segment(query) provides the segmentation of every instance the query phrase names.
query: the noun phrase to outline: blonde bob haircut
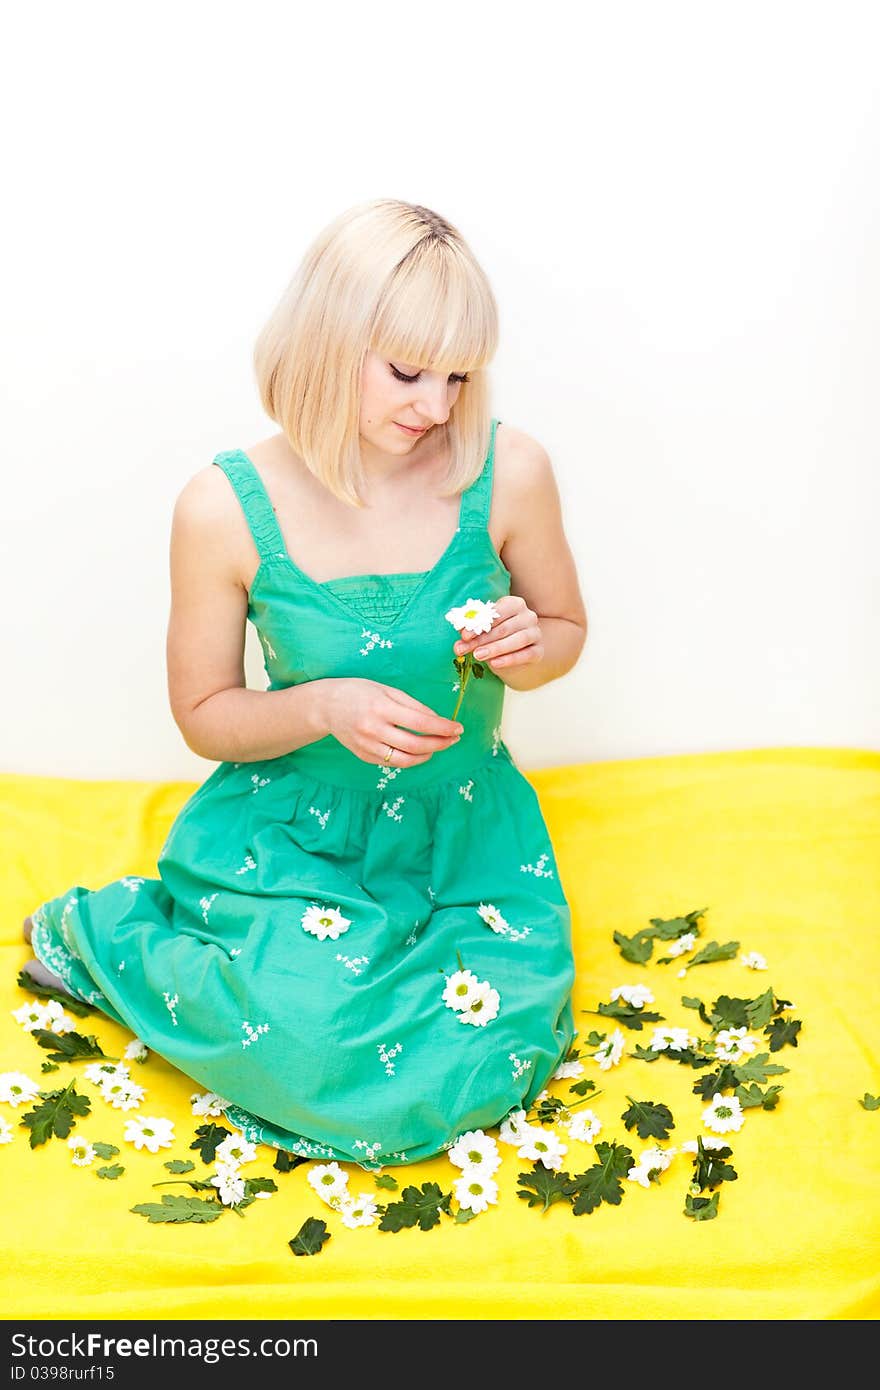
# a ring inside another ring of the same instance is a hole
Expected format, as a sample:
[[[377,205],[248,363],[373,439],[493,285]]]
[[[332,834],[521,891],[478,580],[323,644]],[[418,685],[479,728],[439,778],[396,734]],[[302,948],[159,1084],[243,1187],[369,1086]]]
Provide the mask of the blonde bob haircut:
[[[341,499],[357,507],[364,507],[364,474],[358,445],[362,369],[368,349],[421,369],[468,373],[445,425],[436,427],[450,456],[440,495],[455,495],[478,477],[488,450],[491,421],[486,367],[495,354],[498,336],[497,304],[486,276],[456,228],[438,214],[422,206],[392,199],[378,199],[358,204],[338,216],[314,239],[254,345],[254,366],[262,405],[313,474]]]

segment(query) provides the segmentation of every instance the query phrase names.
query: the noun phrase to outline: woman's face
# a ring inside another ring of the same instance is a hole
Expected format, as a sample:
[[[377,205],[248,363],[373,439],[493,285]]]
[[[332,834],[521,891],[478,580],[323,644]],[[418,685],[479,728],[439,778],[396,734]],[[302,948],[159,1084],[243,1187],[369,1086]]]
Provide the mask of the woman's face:
[[[466,377],[464,373],[445,374],[421,370],[418,365],[395,360],[387,360],[371,349],[367,352],[362,373],[359,430],[362,436],[383,452],[406,453],[418,442],[425,439],[432,428],[446,422]]]

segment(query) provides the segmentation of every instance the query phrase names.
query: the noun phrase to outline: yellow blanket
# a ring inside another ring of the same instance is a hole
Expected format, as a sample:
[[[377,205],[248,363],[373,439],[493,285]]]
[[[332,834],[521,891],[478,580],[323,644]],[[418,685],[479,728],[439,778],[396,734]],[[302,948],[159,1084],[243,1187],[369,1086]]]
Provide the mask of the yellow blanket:
[[[626,1143],[636,1156],[657,1141],[673,1147],[708,1131],[700,1122],[705,1103],[691,1088],[703,1073],[663,1056],[650,1064],[631,1055],[654,1031],[623,1029],[626,1050],[618,1065],[603,1071],[585,1041],[593,1029],[610,1035],[615,1020],[593,1013],[619,985],[648,984],[666,1025],[707,1037],[707,1025],[680,999],[754,998],[767,989],[795,1005],[782,1016],[803,1021],[796,1041],[770,1053],[771,1062],[789,1068],[766,1082],[783,1086],[776,1108],[748,1107],[741,1130],[728,1135],[738,1179],[720,1184],[717,1218],[698,1222],[683,1214],[693,1163],[682,1151],[647,1188],[624,1177],[622,1201],[575,1216],[569,1198],[542,1210],[517,1197],[518,1175],[534,1166],[500,1143],[499,1201],[471,1221],[457,1223],[445,1214],[432,1230],[348,1229],[307,1183],[308,1163],[282,1174],[273,1169],[274,1151],[263,1148],[242,1173],[274,1178],[278,1191],[207,1224],[154,1224],[129,1209],[168,1193],[204,1197],[185,1186],[152,1186],[172,1177],[164,1162],[193,1159],[196,1179],[211,1175],[191,1143],[206,1118],[193,1115],[189,1098],[200,1089],[156,1055],[130,1069],[148,1095],[138,1112],[116,1111],[82,1075],[82,1060],[40,1073],[47,1054],[12,1014],[29,998],[15,980],[30,952],[21,938],[21,921],[37,904],[77,884],[93,888],[127,874],[156,876],[156,857],[174,817],[194,788],[190,783],[90,782],[10,775],[0,777],[0,814],[3,820],[0,1073],[22,1072],[47,1090],[75,1081],[92,1103],[73,1133],[118,1147],[119,1155],[79,1168],[61,1137],[31,1149],[21,1115],[33,1106],[0,1102],[13,1141],[0,1145],[4,1198],[0,1260],[0,1306],[6,1319],[804,1319],[874,1319],[880,1311],[880,1115],[859,1102],[880,1092],[880,753],[863,750],[786,748],[576,765],[529,772],[551,832],[572,911],[579,971],[575,999],[583,1073],[601,1094],[589,1104],[603,1124],[595,1143]],[[661,966],[662,940],[644,965],[625,961],[612,934],[634,935],[652,922],[702,911],[698,944],[739,942],[736,957],[679,971],[680,960]],[[137,1112],[174,1120],[175,1144],[155,1155],[124,1140],[126,1121]],[[622,1121],[631,1099],[668,1105],[676,1123],[667,1140],[642,1139]],[[446,1192],[459,1173],[445,1157],[391,1171],[402,1187],[434,1180]],[[96,1013],[74,1020],[78,1032],[95,1033],[107,1054],[118,1058],[132,1035]],[[295,1258],[288,1244],[309,1216],[324,1220],[330,1237],[317,1256]],[[598,1160],[593,1144],[569,1139],[564,1170],[581,1174]],[[402,1193],[376,1188],[373,1175],[351,1165],[350,1187],[393,1203]],[[749,951],[765,955],[767,971],[747,969],[739,957]],[[552,1081],[551,1095],[573,1100],[570,1078]],[[96,1173],[115,1164],[125,1167],[116,1180]]]

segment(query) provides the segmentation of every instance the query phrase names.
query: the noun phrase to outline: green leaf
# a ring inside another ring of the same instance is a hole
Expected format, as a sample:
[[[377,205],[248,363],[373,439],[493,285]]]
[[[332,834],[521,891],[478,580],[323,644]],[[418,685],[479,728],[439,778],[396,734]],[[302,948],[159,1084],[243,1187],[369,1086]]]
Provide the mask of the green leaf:
[[[872,1111],[880,1109],[880,1096],[873,1095],[865,1091],[864,1097],[858,1102],[865,1110]]]
[[[376,1187],[389,1190],[397,1190],[399,1186],[397,1179],[392,1174],[386,1173],[382,1173],[375,1176],[374,1181]]]
[[[622,1180],[633,1165],[633,1152],[625,1145],[601,1141],[594,1146],[599,1161],[584,1172],[576,1175],[564,1184],[564,1194],[574,1198],[572,1209],[575,1215],[592,1213],[603,1201],[616,1206],[621,1202],[623,1192]]]
[[[739,950],[740,942],[735,940],[721,945],[715,941],[711,941],[686,962],[686,968],[689,969],[696,965],[717,962],[734,958]]]
[[[109,1166],[104,1166],[96,1170],[96,1174],[98,1178],[115,1180],[124,1173],[125,1169],[122,1165],[116,1164]]]
[[[621,1001],[614,1001],[606,1003],[600,1003],[597,1010],[582,1010],[586,1013],[597,1014],[610,1017],[621,1023],[626,1027],[636,1031],[641,1031],[645,1023],[661,1021],[664,1016],[659,1013],[646,1011]]]
[[[40,1093],[43,1102],[32,1110],[24,1114],[20,1123],[30,1129],[30,1147],[34,1148],[48,1141],[53,1135],[60,1138],[68,1138],[76,1118],[88,1114],[91,1108],[91,1102],[88,1096],[78,1094],[75,1089],[75,1082],[71,1081],[65,1089]]]
[[[670,1130],[674,1127],[674,1120],[671,1112],[667,1106],[661,1103],[657,1104],[651,1101],[638,1101],[627,1095],[631,1103],[629,1109],[623,1113],[622,1118],[626,1128],[631,1129],[635,1127],[640,1138],[645,1139],[653,1137],[662,1140],[668,1138]]]
[[[801,1021],[792,1019],[787,1020],[777,1016],[763,1031],[769,1039],[770,1052],[775,1052],[788,1045],[798,1047],[797,1036],[802,1026]]]
[[[741,1080],[751,1079],[764,1080],[763,1075],[752,1078],[740,1077],[736,1068],[731,1063],[724,1063],[720,1068],[698,1079],[692,1089],[694,1093],[701,1096],[703,1100],[711,1101],[715,1094],[734,1089]]]
[[[92,1146],[95,1150],[97,1156],[103,1159],[108,1159],[120,1153],[118,1146],[99,1141],[95,1141]]]
[[[217,1148],[232,1131],[209,1122],[198,1127],[195,1132],[197,1137],[190,1145],[190,1149],[198,1150],[204,1163],[210,1163],[214,1161]]]
[[[686,1007],[693,1008],[697,1010],[702,1021],[710,1027],[715,1026],[712,1018],[699,998],[686,996],[681,996],[681,1003]]]
[[[288,1241],[289,1246],[295,1256],[310,1256],[320,1253],[324,1244],[330,1237],[325,1220],[310,1217],[305,1220],[294,1238]]]
[[[659,1060],[661,1053],[650,1048],[643,1047],[637,1044],[633,1049],[630,1055],[640,1060],[644,1060],[650,1063]]]
[[[570,1089],[571,1092],[583,1097],[595,1090],[596,1086],[595,1081],[585,1078],[570,1084]]]
[[[630,938],[618,931],[613,932],[613,940],[618,947],[623,958],[629,962],[637,964],[644,964],[650,959],[653,951],[653,933],[643,929]]]
[[[608,1034],[604,1032],[599,1032],[592,1029],[585,1040],[586,1046],[594,1049],[600,1046],[600,1044],[606,1040]]]
[[[558,1097],[549,1096],[542,1099],[537,1105],[535,1112],[535,1121],[540,1124],[553,1124],[562,1116],[568,1114],[568,1108],[564,1101]]]
[[[268,1177],[262,1176],[244,1179],[246,1196],[252,1196],[259,1192],[278,1192],[278,1187],[274,1180]]]
[[[173,1159],[165,1162],[163,1165],[168,1171],[174,1174],[182,1174],[194,1171],[195,1165],[192,1161],[188,1160]]]
[[[716,1190],[710,1198],[695,1196],[689,1193],[686,1195],[684,1213],[687,1216],[697,1221],[713,1220],[718,1214],[718,1203],[720,1194]]]
[[[17,976],[17,984],[24,990],[35,997],[52,999],[62,1004],[67,1011],[79,1017],[84,1017],[95,1012],[95,1007],[62,991],[37,983],[22,969]]]
[[[173,1194],[162,1194],[161,1203],[143,1203],[130,1208],[132,1212],[146,1216],[151,1224],[162,1223],[180,1224],[188,1222],[201,1223],[214,1221],[223,1214],[224,1207],[219,1202]]]
[[[769,1076],[787,1073],[789,1069],[781,1064],[768,1063],[769,1053],[763,1053],[731,1065],[737,1084],[752,1081],[765,1082]]]
[[[540,1206],[545,1213],[556,1201],[569,1201],[565,1186],[573,1180],[567,1172],[557,1172],[546,1168],[541,1163],[536,1163],[531,1171],[519,1173],[518,1180],[517,1196],[527,1201],[529,1207]]]
[[[448,1211],[452,1193],[443,1193],[435,1182],[425,1182],[422,1187],[410,1186],[403,1189],[402,1200],[389,1203],[379,1225],[379,1230],[395,1232],[418,1225],[424,1232],[439,1224],[441,1210]]]
[[[653,918],[649,919],[653,928],[653,936],[663,940],[673,940],[692,931],[699,931],[699,919],[706,913],[707,908],[691,911],[683,917],[676,917],[672,919],[665,919]]]
[[[776,1007],[772,988],[768,988],[764,993],[747,1003],[746,1008],[746,1025],[753,1030],[757,1030],[763,1027],[772,1017]]]
[[[711,1006],[709,1022],[715,1030],[736,1027],[749,1027],[748,1008],[753,1001],[743,998],[720,995]]]
[[[460,1207],[455,1214],[454,1221],[455,1224],[460,1224],[471,1221],[477,1214],[473,1209]]]
[[[43,1073],[49,1073],[59,1069],[59,1065],[55,1062],[47,1060],[42,1063],[40,1070]]]
[[[298,1166],[309,1161],[306,1157],[299,1155],[295,1155],[279,1148],[276,1152],[273,1168],[280,1172],[287,1172],[291,1171]]]
[[[701,1190],[710,1189],[719,1186],[721,1182],[737,1180],[738,1175],[733,1167],[725,1161],[732,1156],[732,1150],[728,1145],[715,1149],[708,1149],[703,1144],[702,1138],[698,1137],[697,1142],[698,1147],[694,1160],[694,1174],[693,1185]]]
[[[743,1109],[757,1107],[759,1106],[768,1111],[776,1107],[779,1095],[783,1088],[778,1085],[771,1086],[763,1093],[757,1084],[753,1083],[750,1087],[741,1085],[736,1088],[735,1094],[739,1099]]]
[[[58,1034],[46,1029],[34,1029],[31,1035],[43,1049],[52,1049],[49,1054],[51,1060],[57,1062],[70,1062],[82,1059],[106,1058],[106,1056],[94,1035],[85,1036],[73,1031],[63,1034]]]

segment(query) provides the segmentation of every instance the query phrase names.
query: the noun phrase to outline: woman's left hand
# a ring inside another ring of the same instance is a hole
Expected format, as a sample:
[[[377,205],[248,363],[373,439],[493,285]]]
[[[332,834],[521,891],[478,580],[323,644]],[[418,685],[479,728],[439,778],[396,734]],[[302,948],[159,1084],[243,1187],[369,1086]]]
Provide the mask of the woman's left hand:
[[[493,671],[507,667],[530,664],[540,661],[544,654],[544,643],[538,615],[528,607],[524,599],[513,594],[491,600],[501,616],[494,621],[490,632],[473,635],[464,627],[453,648],[456,656],[472,652],[474,659],[489,666]]]

